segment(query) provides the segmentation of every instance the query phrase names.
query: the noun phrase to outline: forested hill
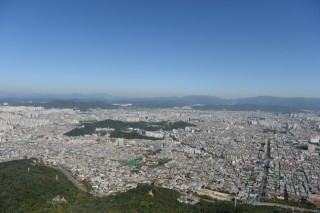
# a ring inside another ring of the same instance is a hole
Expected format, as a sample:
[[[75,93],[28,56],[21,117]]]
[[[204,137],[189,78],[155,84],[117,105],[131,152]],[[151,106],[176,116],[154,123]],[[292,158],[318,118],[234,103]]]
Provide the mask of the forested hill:
[[[256,207],[248,205],[242,205],[234,208],[232,202],[219,202],[211,203],[201,202],[193,206],[179,203],[177,200],[181,195],[176,191],[152,186],[138,187],[127,192],[105,197],[96,197],[90,194],[79,191],[73,185],[64,175],[57,170],[40,164],[36,164],[31,160],[18,160],[15,161],[0,163],[0,212],[33,212],[61,212],[65,213],[96,212],[164,212],[168,213],[179,212],[187,213],[188,212],[281,212],[280,210],[266,207]],[[154,196],[148,195],[151,190]]]

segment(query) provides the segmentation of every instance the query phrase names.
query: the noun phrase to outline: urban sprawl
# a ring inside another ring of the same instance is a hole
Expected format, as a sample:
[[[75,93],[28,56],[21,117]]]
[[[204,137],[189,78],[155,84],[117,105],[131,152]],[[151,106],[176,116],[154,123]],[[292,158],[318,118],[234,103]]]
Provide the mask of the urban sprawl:
[[[26,158],[38,159],[45,164],[63,168],[79,182],[86,181],[92,188],[91,193],[100,196],[126,191],[136,187],[140,184],[151,184],[179,191],[184,194],[191,194],[205,195],[220,199],[231,200],[231,198],[247,203],[259,201],[266,199],[285,199],[286,195],[290,199],[297,200],[304,198],[318,205],[320,196],[320,146],[319,115],[310,112],[286,114],[259,112],[198,111],[187,107],[170,109],[135,109],[124,106],[120,109],[94,109],[84,112],[72,109],[45,109],[41,107],[11,106],[6,105],[0,107],[0,162]],[[183,121],[194,125],[179,129],[150,131],[139,129],[128,128],[128,131],[135,131],[146,136],[157,138],[157,140],[147,139],[135,139],[113,138],[109,136],[113,128],[97,128],[93,134],[80,136],[66,136],[65,133],[75,128],[81,128],[83,122],[103,121],[107,119],[128,122],[172,122]]]

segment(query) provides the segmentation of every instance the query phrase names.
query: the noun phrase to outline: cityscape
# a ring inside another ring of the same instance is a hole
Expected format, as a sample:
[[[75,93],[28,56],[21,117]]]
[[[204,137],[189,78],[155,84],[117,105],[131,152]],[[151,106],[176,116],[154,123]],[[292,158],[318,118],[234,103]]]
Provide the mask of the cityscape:
[[[275,213],[320,212],[320,0],[314,0],[74,0],[0,0],[0,213],[106,213]]]
[[[184,200],[182,195],[181,202],[195,203],[199,201],[196,195],[205,195],[213,199],[224,200],[255,204],[262,201],[269,202],[288,199],[297,201],[307,199],[318,207],[320,203],[319,191],[320,165],[319,159],[320,147],[320,116],[315,113],[292,113],[288,114],[257,111],[248,112],[208,111],[194,110],[189,107],[166,109],[134,109],[125,105],[119,109],[91,109],[87,111],[72,109],[64,109],[23,106],[10,106],[5,103],[0,109],[0,162],[29,158],[35,159],[47,165],[61,168],[83,188],[83,180],[90,186],[90,193],[96,196],[104,196],[133,189],[142,184],[150,184],[178,191],[189,199]],[[75,136],[67,136],[67,132],[85,127],[86,123],[94,123],[101,121],[120,121],[126,125],[124,132],[134,132],[147,138],[130,138],[110,137],[115,130],[109,122],[103,128],[97,128],[90,134]],[[145,131],[151,127],[156,127],[157,122],[183,122],[183,126],[176,126],[176,129],[156,128],[156,131]],[[134,128],[138,122],[147,124],[145,129]]]

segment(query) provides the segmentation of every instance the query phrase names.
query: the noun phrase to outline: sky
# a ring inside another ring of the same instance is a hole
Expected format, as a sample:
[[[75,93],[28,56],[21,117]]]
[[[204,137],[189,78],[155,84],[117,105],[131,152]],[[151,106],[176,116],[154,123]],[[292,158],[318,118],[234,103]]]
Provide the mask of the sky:
[[[19,93],[54,93],[58,94],[73,93],[105,93],[118,96],[137,97],[200,95],[209,95],[227,98],[248,97],[262,95],[269,95],[283,97],[320,97],[320,0],[100,0],[0,0],[0,91]]]

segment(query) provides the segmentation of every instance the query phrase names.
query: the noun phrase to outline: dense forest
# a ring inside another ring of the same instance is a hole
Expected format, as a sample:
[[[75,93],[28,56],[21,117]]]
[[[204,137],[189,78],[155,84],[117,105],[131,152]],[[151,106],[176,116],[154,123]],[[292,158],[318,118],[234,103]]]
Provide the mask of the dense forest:
[[[200,212],[275,212],[286,212],[286,211],[274,208],[264,207],[258,207],[247,205],[241,205],[234,207],[232,202],[219,202],[209,203],[202,201],[195,205],[189,205],[180,203],[176,200],[181,196],[177,191],[153,186],[140,186],[127,192],[103,197],[98,197],[80,191],[59,171],[38,163],[36,164],[31,160],[17,160],[3,163],[0,163],[0,212],[70,212],[130,212],[181,212],[185,213]],[[152,191],[153,197],[148,193]]]

